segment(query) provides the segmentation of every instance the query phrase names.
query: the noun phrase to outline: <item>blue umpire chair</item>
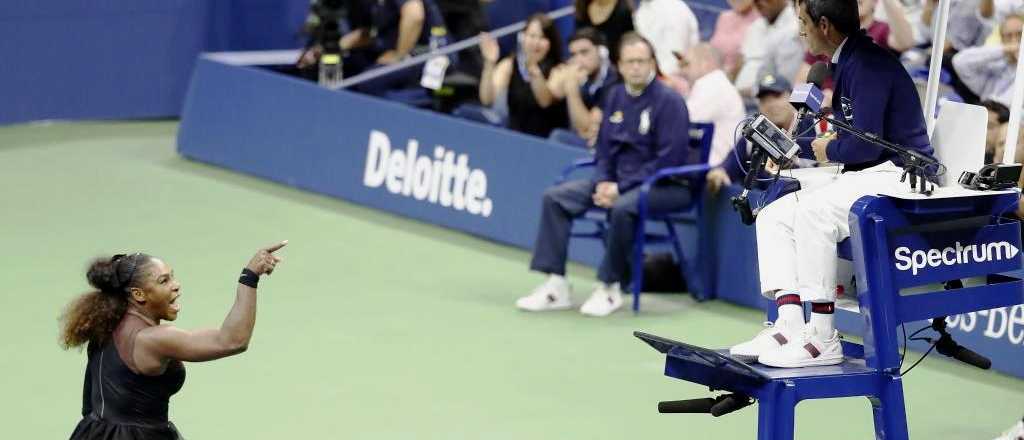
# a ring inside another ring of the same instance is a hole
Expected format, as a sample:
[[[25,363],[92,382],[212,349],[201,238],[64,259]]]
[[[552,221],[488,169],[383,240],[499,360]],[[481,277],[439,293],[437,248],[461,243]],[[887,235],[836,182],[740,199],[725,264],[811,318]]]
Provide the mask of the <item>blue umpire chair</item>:
[[[659,170],[656,174],[646,179],[641,186],[638,201],[638,219],[631,261],[631,283],[629,288],[633,297],[633,312],[639,312],[643,278],[644,249],[649,245],[670,245],[681,272],[695,298],[701,300],[713,298],[714,292],[713,281],[715,274],[710,266],[697,271],[696,262],[710,255],[712,246],[702,233],[702,216],[704,176],[710,168],[707,164],[710,153],[714,127],[708,123],[691,123],[689,137],[693,164]],[[681,211],[666,213],[652,213],[648,211],[647,199],[651,186],[664,179],[694,176],[700,177],[691,181],[700,182],[692,190],[694,195],[690,205]],[[572,232],[571,237],[600,240],[604,245],[607,233],[607,209],[593,207],[574,223],[590,223],[590,229]],[[675,223],[696,224],[698,232],[697,254],[694,259],[696,264],[688,264],[676,231]],[[556,182],[563,182],[573,173],[581,169],[595,167],[595,159],[582,159],[567,167]],[[662,223],[665,233],[657,233],[648,231],[647,221]]]
[[[741,363],[721,351],[711,350],[640,332],[634,334],[667,356],[664,374],[732,393],[714,398],[661,403],[661,412],[707,412],[719,416],[758,401],[758,440],[789,440],[793,438],[795,407],[801,400],[863,396],[868,398],[873,412],[877,439],[902,440],[909,439],[902,385],[900,345],[897,330],[902,324],[933,318],[933,328],[940,326],[946,316],[1024,303],[1024,279],[1005,274],[1022,268],[1020,223],[1001,216],[1018,203],[1018,192],[968,194],[959,197],[903,198],[867,195],[856,202],[850,213],[851,238],[838,245],[839,256],[853,259],[857,280],[857,293],[865,326],[864,345],[843,341],[844,363],[833,366],[788,369]],[[908,294],[904,289],[984,276],[987,282],[981,286]],[[984,360],[950,340],[936,343],[939,352],[985,369]]]
[[[837,256],[853,262],[859,311],[862,319],[863,345],[843,341],[844,363],[832,366],[784,369],[743,363],[729,356],[727,350],[711,350],[636,331],[635,335],[666,355],[665,374],[730,393],[713,398],[666,402],[659,405],[660,412],[701,412],[721,416],[758,401],[758,440],[792,440],[796,405],[802,400],[865,396],[871,405],[877,439],[905,440],[909,437],[903,393],[899,329],[908,323],[931,319],[930,327],[939,337],[931,341],[938,352],[986,370],[990,365],[988,360],[956,344],[944,325],[948,316],[1024,303],[1020,222],[1003,216],[1018,207],[1019,191],[966,191],[956,183],[961,171],[977,169],[982,163],[985,113],[983,108],[949,102],[942,107],[932,140],[937,158],[946,165],[945,184],[930,197],[910,193],[897,196],[870,195],[858,199],[848,214],[851,236],[837,245]],[[981,285],[963,288],[962,279],[981,279]]]

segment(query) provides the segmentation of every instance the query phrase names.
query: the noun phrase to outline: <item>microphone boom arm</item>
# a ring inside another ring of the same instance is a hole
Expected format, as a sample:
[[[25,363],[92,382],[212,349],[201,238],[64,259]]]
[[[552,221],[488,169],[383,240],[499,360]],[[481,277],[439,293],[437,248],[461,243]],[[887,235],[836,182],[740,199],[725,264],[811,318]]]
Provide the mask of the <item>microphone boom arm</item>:
[[[928,167],[942,168],[941,163],[934,159],[918,152],[888,141],[873,133],[863,131],[829,116],[823,112],[819,112],[815,119],[828,121],[835,127],[864,141],[881,147],[897,154],[902,158],[904,171],[901,181],[905,181],[909,174],[911,189],[923,194],[931,196],[937,175],[929,175]],[[932,182],[932,189],[927,185]]]

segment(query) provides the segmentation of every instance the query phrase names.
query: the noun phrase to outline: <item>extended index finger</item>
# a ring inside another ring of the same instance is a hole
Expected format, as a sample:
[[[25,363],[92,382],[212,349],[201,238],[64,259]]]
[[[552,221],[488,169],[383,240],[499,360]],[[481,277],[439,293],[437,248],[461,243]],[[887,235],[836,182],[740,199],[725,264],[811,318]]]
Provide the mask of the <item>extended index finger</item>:
[[[269,253],[272,253],[284,247],[288,243],[288,239],[267,247],[263,249],[265,251]]]

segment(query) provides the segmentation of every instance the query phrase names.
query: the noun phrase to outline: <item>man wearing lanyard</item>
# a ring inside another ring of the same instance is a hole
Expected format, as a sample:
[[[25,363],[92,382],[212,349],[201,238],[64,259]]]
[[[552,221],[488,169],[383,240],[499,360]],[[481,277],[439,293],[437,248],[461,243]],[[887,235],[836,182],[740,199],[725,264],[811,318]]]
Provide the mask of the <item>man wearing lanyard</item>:
[[[760,210],[756,224],[760,283],[763,294],[776,300],[780,318],[751,340],[732,347],[729,352],[737,357],[757,360],[766,365],[787,368],[837,364],[843,361],[842,348],[833,322],[837,263],[836,244],[849,236],[848,213],[854,202],[865,195],[907,190],[900,180],[903,163],[897,155],[846,133],[833,133],[813,139],[798,139],[804,157],[843,165],[843,173],[828,184],[791,193]],[[914,84],[896,57],[875,44],[860,29],[857,2],[846,0],[798,0],[797,7],[801,34],[812,53],[831,57],[835,85],[833,98],[834,116],[861,130],[874,133],[886,140],[929,156],[933,153],[928,137],[921,104]],[[810,302],[812,306],[811,320],[805,324],[801,302]]]
[[[346,75],[358,74],[364,71],[403,61],[407,57],[417,55],[442,46],[448,43],[447,31],[441,13],[434,0],[350,0],[348,4],[349,20],[353,30],[341,38],[340,44],[342,51],[354,51],[346,59]],[[356,85],[355,89],[368,94],[380,95],[391,89],[413,86],[418,81],[422,68],[417,66],[388,74]]]
[[[608,316],[623,305],[622,288],[629,280],[630,256],[633,244],[640,184],[660,169],[687,164],[690,160],[688,109],[682,97],[656,78],[655,48],[637,33],[627,33],[621,38],[618,65],[623,82],[612,87],[605,100],[595,147],[596,168],[593,178],[568,181],[547,189],[543,196],[541,217],[530,269],[546,275],[546,280],[529,294],[515,301],[519,309],[536,312],[571,308],[570,287],[565,277],[567,253],[572,222],[595,206],[607,209],[608,226],[605,253],[597,274],[599,282],[589,299],[579,308],[582,314],[590,316]],[[651,188],[647,207],[653,211],[672,211],[686,206],[693,196],[688,181],[667,180]]]

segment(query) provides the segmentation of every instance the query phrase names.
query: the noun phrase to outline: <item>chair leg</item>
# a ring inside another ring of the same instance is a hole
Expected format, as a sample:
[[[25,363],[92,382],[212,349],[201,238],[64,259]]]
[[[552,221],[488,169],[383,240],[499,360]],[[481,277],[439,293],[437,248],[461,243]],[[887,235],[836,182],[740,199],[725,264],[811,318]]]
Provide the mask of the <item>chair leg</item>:
[[[881,395],[876,397],[869,397],[872,407],[876,439],[893,440],[909,440],[909,434],[907,425],[904,399],[901,378],[894,376],[889,376],[881,388]]]
[[[633,298],[632,311],[638,314],[640,305],[640,298],[643,282],[643,252],[646,234],[645,229],[645,215],[640,215],[637,219],[632,252],[631,271],[631,281],[630,285]]]
[[[793,440],[795,425],[795,407],[797,403],[795,396],[795,385],[779,382],[771,390],[758,398],[758,440]]]
[[[681,246],[676,230],[671,220],[665,220],[665,225],[667,232],[668,238],[670,241],[677,260],[678,267],[682,279],[689,281],[692,277],[687,277],[686,264],[686,258]],[[693,286],[687,286],[691,288]]]

